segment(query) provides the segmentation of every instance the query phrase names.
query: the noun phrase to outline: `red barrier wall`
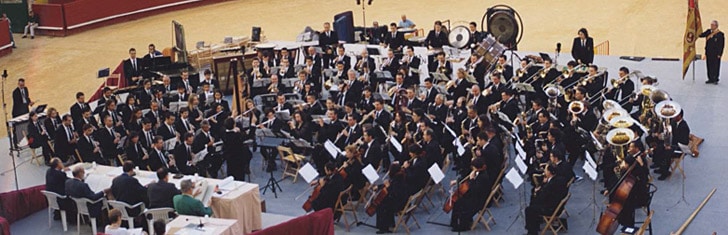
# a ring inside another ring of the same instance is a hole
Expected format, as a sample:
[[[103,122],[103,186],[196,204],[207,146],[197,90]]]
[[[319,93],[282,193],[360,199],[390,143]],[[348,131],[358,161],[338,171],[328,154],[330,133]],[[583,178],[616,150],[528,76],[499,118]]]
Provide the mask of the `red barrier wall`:
[[[39,15],[40,21],[39,25],[41,29],[36,30],[43,35],[65,36],[65,27],[64,18],[63,5],[59,4],[33,4],[32,9],[35,13]],[[52,29],[46,30],[41,27],[54,27],[59,29]]]
[[[79,24],[111,16],[125,13],[176,2],[181,2],[178,0],[127,0],[122,1],[114,0],[77,0],[72,2],[64,4],[64,9],[66,17],[66,24],[69,30],[70,29],[76,28]]]
[[[2,20],[0,20],[0,49],[0,56],[2,56],[8,54],[12,52],[12,49],[10,37],[9,26],[8,21]]]

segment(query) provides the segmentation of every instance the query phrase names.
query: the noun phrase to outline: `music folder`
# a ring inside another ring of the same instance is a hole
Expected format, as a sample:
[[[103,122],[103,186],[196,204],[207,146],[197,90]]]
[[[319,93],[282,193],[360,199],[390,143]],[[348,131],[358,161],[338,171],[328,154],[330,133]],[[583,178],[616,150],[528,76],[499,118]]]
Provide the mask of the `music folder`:
[[[523,183],[523,179],[516,170],[517,169],[511,168],[507,173],[505,176],[508,181],[514,186],[514,189],[516,189]]]
[[[368,164],[367,166],[362,169],[362,174],[366,177],[370,184],[374,184],[379,178],[379,176],[376,171],[371,164]]]
[[[306,163],[303,167],[300,168],[298,172],[305,181],[310,184],[318,175],[318,173],[315,169],[310,163]]]
[[[445,176],[444,174],[437,163],[433,163],[433,164],[428,170],[428,172],[430,176],[435,184],[439,184],[444,178]]]
[[[291,120],[290,111],[288,110],[284,110],[282,111],[276,111],[275,113],[275,117],[282,120],[287,121]]]
[[[433,72],[430,72],[430,74],[433,78],[433,83],[446,82],[450,80],[445,74]]]
[[[535,90],[532,85],[531,85],[527,83],[515,83],[512,85],[513,89],[514,89],[521,92],[535,92]]]
[[[32,111],[39,114],[44,112],[46,108],[49,105],[45,104],[41,104],[43,105],[39,105],[33,108]]]

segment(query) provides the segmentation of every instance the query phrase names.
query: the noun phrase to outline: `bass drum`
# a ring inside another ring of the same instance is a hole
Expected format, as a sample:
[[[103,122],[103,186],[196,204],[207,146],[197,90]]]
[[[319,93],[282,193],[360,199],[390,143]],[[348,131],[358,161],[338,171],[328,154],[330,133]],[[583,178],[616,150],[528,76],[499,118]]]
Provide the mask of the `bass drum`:
[[[484,59],[487,64],[493,61],[505,51],[508,48],[499,42],[492,36],[488,35],[482,42],[477,44],[476,49],[474,53],[479,57]]]
[[[460,49],[462,49],[468,46],[468,42],[470,41],[470,34],[469,29],[465,26],[460,25],[453,28],[448,35],[449,44],[453,47]]]

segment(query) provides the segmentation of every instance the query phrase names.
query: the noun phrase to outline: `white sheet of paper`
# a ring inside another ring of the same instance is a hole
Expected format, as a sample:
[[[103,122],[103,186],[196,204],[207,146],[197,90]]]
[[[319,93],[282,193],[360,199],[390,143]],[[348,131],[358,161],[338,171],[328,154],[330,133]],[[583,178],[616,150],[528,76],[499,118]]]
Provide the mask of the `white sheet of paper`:
[[[523,160],[525,160],[527,155],[520,143],[521,142],[519,142],[515,144],[515,148],[516,148],[518,156]]]
[[[444,125],[446,129],[451,135],[457,139],[457,135],[456,134],[448,125]]]
[[[436,163],[434,163],[428,170],[429,173],[432,179],[435,184],[439,184],[445,176],[444,174]]]
[[[194,156],[192,160],[192,162],[196,164],[197,163],[205,159],[205,158],[208,153],[207,148],[205,148],[196,154],[194,154]]]
[[[521,173],[522,174],[526,174],[527,169],[527,165],[520,159],[514,159],[515,162],[518,169]]]
[[[239,185],[234,182],[234,178],[232,176],[228,176],[219,182],[217,185],[220,190],[231,191],[235,189]]]
[[[120,139],[117,145],[117,148],[122,149],[124,148],[126,142],[127,136],[125,136],[121,138]]]
[[[318,173],[314,167],[309,163],[307,163],[299,170],[298,175],[299,173],[307,183],[311,183],[318,175]]]
[[[122,167],[116,167],[106,173],[108,176],[115,177],[122,174],[123,172],[123,171]]]
[[[585,156],[588,162],[592,168],[596,169],[597,167],[597,165],[592,158],[592,157],[588,151],[585,151]]]
[[[177,141],[176,138],[172,138],[170,139],[165,141],[164,146],[165,144],[165,149],[170,150],[174,149],[175,146]]]
[[[507,180],[514,186],[514,189],[517,189],[523,182],[523,180],[516,170],[517,169],[512,168],[507,172],[506,176],[505,174]]]
[[[464,147],[460,141],[456,138],[457,139],[453,140],[453,146],[454,144],[457,148],[457,152],[459,156],[462,156],[465,152],[466,151]]]
[[[595,180],[597,179],[598,172],[597,174],[596,169],[590,166],[588,162],[587,164],[586,161],[583,167],[582,167],[587,175],[588,175],[590,179]]]
[[[327,140],[324,144],[324,146],[328,153],[335,159],[338,157],[338,153],[341,152],[330,140]]]
[[[144,186],[157,181],[155,180],[157,179],[153,179],[148,177],[135,177],[139,182],[141,185],[145,185]]]
[[[392,145],[397,151],[401,153],[402,151],[402,146],[397,139],[393,136],[391,137],[390,138],[390,143],[392,143]]]
[[[371,164],[368,164],[367,166],[362,169],[362,173],[368,180],[370,184],[374,184],[379,178],[379,176],[376,172],[376,171]]]
[[[589,132],[593,142],[596,144],[597,149],[603,149],[603,145],[601,144],[593,133],[594,132]],[[634,123],[640,123],[638,122],[634,121],[636,122]]]
[[[89,174],[84,181],[84,182],[88,184],[90,189],[95,192],[98,192],[104,190],[102,189],[110,188],[112,183],[112,180],[107,176],[96,174]]]
[[[96,108],[98,105],[99,100],[94,101],[89,103],[86,104],[88,104],[91,111],[94,112],[92,111],[96,110]]]

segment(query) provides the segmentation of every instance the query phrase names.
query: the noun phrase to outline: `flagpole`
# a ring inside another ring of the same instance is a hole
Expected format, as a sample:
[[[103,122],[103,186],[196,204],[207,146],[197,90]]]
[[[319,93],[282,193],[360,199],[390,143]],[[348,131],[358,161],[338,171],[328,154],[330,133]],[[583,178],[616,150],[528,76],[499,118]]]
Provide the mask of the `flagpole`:
[[[694,84],[695,81],[695,62],[697,57],[693,57],[692,66],[692,78]]]

